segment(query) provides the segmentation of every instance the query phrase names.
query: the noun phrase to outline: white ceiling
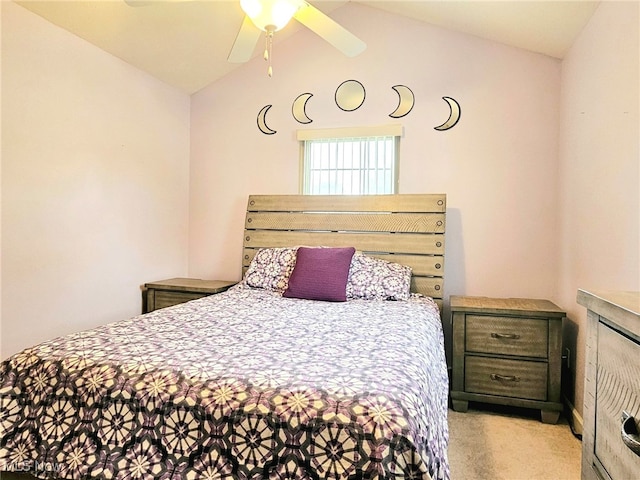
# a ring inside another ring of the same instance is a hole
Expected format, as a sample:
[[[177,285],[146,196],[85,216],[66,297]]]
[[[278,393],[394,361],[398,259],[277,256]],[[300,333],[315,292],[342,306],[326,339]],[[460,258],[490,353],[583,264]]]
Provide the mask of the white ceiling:
[[[178,0],[156,1],[146,6],[131,7],[121,0],[60,1],[56,0],[29,0],[16,2],[24,7],[110,53],[164,81],[190,94],[199,90],[238,67],[226,60],[244,16],[237,0],[182,1]],[[435,25],[470,34],[558,58],[562,58],[597,7],[598,1],[578,0],[557,1],[543,0],[520,1],[448,0],[425,1],[411,0],[349,0],[354,3],[366,5]],[[347,1],[312,1],[313,5],[330,15],[332,11],[343,6]],[[280,42],[302,28],[297,22],[293,22],[276,35]]]

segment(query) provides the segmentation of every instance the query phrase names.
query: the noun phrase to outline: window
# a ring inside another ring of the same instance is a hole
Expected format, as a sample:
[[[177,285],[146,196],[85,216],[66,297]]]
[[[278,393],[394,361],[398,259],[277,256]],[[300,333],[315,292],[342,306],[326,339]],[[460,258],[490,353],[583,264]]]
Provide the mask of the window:
[[[301,190],[303,194],[351,194],[355,195],[374,194],[388,194],[397,193],[398,177],[398,153],[399,141],[398,128],[392,129],[387,127],[380,132],[380,128],[369,129],[355,128],[323,130],[306,130],[298,133],[298,139],[302,141],[301,156]],[[349,136],[344,134],[357,133],[365,135]]]

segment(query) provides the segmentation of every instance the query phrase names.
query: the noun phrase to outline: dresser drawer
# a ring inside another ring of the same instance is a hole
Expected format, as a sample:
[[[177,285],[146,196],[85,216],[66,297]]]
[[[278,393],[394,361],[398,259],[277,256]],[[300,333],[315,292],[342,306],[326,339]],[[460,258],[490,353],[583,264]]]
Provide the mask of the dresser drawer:
[[[471,352],[522,356],[540,358],[548,358],[548,319],[519,318],[483,315],[466,315],[466,351]]]
[[[596,382],[597,398],[595,408],[595,454],[611,479],[626,479],[637,478],[640,473],[640,457],[625,444],[622,438],[622,412],[627,412],[632,418],[628,419],[626,430],[635,433],[635,442],[639,441],[637,430],[640,418],[640,345],[619,333],[606,325],[598,323],[598,364]]]
[[[204,293],[184,292],[177,292],[157,290],[154,297],[154,304],[152,310],[164,308],[207,296],[208,294]]]
[[[541,362],[495,358],[476,356],[467,356],[465,360],[465,392],[546,401],[547,397],[547,373],[548,367],[547,363]]]

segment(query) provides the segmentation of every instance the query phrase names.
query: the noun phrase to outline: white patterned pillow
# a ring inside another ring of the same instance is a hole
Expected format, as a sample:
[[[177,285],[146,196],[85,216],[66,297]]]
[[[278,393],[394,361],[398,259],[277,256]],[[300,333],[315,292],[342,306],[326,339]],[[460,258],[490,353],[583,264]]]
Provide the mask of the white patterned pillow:
[[[281,293],[285,291],[288,285],[289,278],[295,265],[297,248],[264,248],[258,250],[251,262],[245,274],[245,280],[246,284],[252,287],[276,291]]]
[[[375,299],[392,300],[408,300],[410,296],[410,288],[412,271],[411,267],[367,256],[357,251],[352,258],[346,290],[347,298],[353,299],[357,298],[371,300]]]

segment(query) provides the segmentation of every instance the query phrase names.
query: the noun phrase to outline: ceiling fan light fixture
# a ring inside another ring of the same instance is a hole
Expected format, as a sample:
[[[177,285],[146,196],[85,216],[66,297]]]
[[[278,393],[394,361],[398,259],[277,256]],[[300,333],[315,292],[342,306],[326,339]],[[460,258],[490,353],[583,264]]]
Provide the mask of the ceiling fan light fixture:
[[[272,77],[272,50],[274,33],[285,26],[293,18],[328,42],[349,57],[355,56],[365,50],[366,44],[361,40],[318,9],[305,0],[239,0],[240,5],[245,14],[240,30],[228,58],[229,62],[240,63],[249,61],[253,57],[253,53],[261,31],[265,33],[265,49],[263,57],[269,62],[268,75]]]
[[[303,4],[300,0],[241,0],[240,3],[242,9],[258,29],[265,31],[277,31],[287,25],[296,12]]]

